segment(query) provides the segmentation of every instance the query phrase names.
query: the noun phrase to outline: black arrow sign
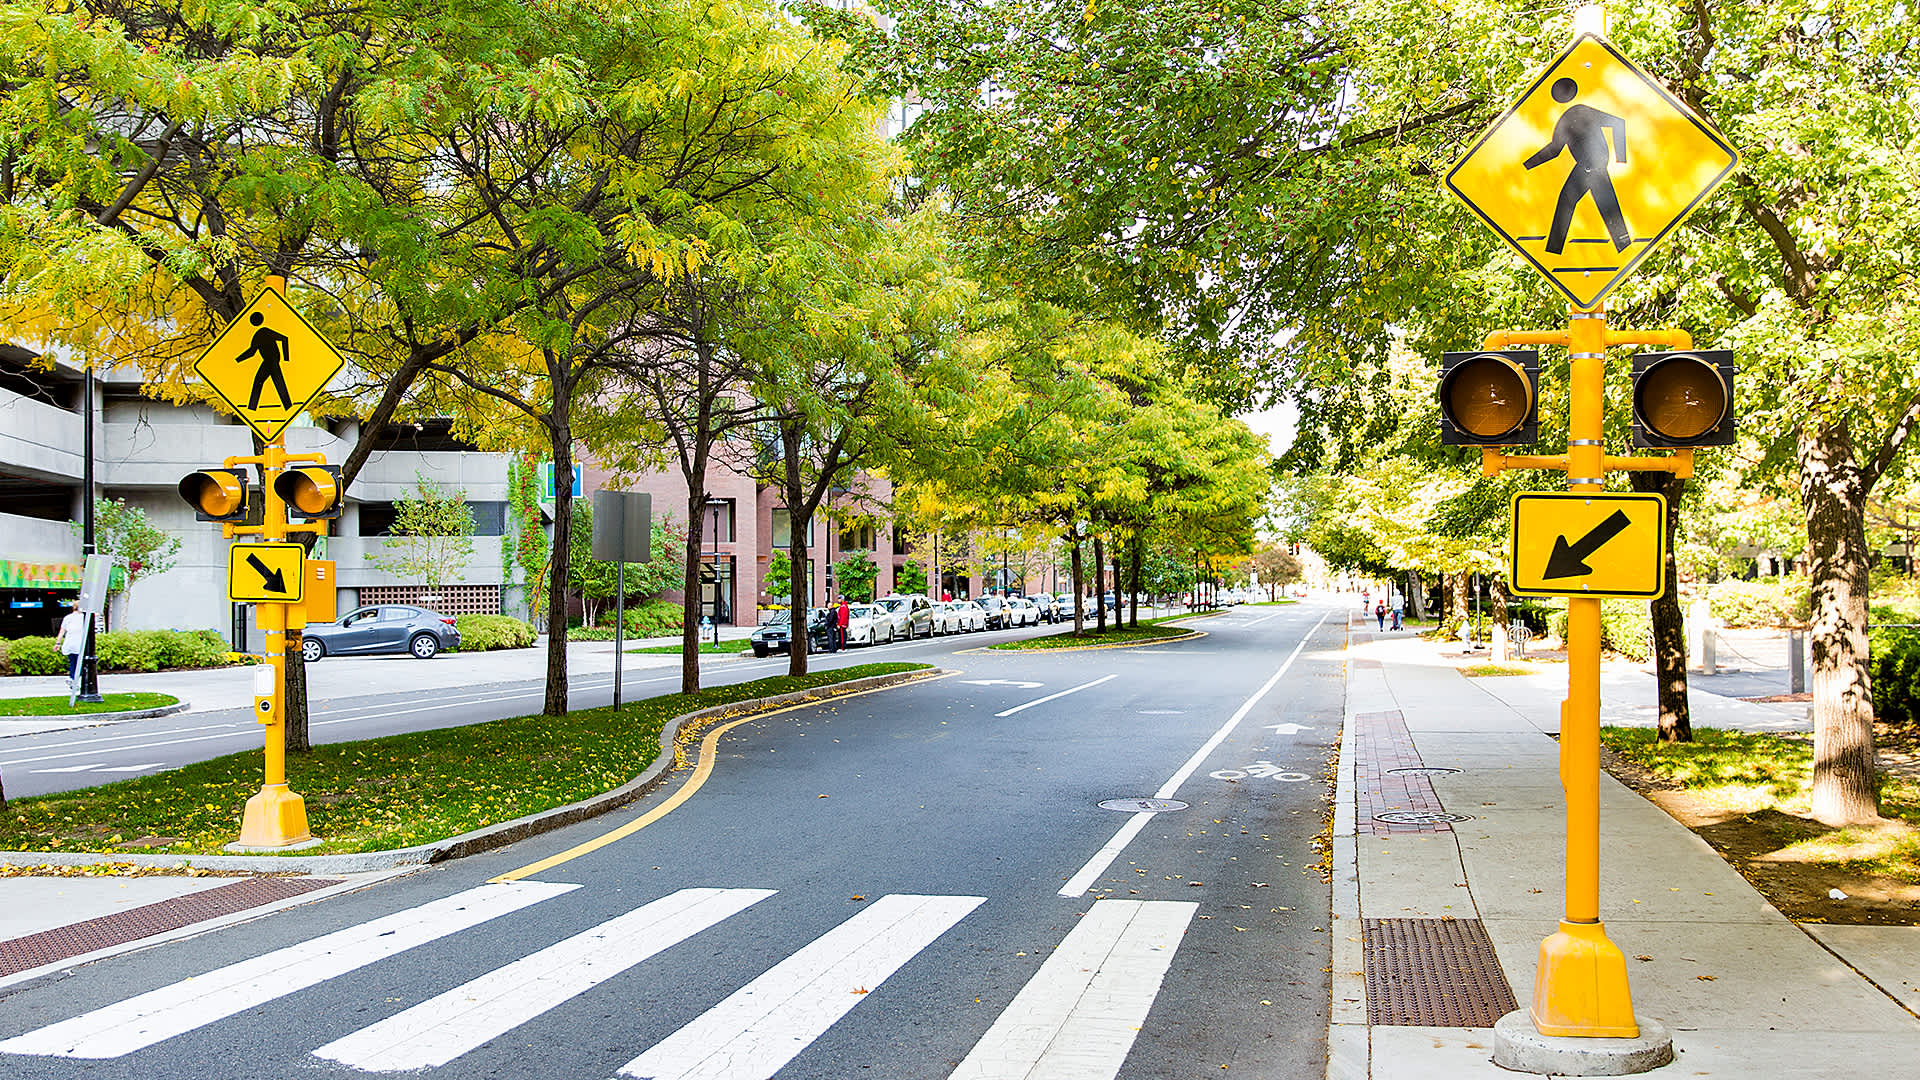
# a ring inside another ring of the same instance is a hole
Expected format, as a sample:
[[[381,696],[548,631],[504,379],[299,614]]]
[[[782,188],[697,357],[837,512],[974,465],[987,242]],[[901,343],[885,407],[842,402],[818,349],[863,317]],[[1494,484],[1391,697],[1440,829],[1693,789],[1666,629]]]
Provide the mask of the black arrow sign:
[[[1616,509],[1613,513],[1579,540],[1570,544],[1564,535],[1557,538],[1543,575],[1546,580],[1585,576],[1594,572],[1585,560],[1605,544],[1629,527],[1631,520],[1623,510]]]
[[[256,554],[247,554],[247,562],[262,576],[264,583],[264,591],[285,594],[287,590],[283,574],[279,569],[270,569]]]

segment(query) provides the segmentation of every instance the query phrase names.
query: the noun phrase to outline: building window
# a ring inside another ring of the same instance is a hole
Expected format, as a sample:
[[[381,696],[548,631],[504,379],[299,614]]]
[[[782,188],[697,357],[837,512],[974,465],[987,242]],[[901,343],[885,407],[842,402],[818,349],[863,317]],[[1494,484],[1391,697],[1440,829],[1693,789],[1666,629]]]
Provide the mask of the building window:
[[[892,547],[894,555],[908,555],[909,537],[905,530],[896,525],[893,530],[893,542]]]
[[[789,511],[783,507],[775,507],[771,512],[769,548],[785,550],[788,546],[791,533],[791,519]],[[814,525],[810,519],[806,525],[805,542],[808,547],[812,547],[815,543]]]
[[[507,502],[478,501],[466,503],[474,523],[474,536],[494,537],[506,535]]]
[[[735,538],[734,507],[733,500],[709,500],[705,508],[701,525],[702,531],[702,543],[706,544],[734,542]]]
[[[874,550],[876,545],[876,530],[870,525],[844,527],[839,534],[839,546],[842,551],[865,550]]]
[[[396,504],[392,502],[364,502],[359,505],[358,528],[358,535],[365,537],[390,535],[397,516]]]

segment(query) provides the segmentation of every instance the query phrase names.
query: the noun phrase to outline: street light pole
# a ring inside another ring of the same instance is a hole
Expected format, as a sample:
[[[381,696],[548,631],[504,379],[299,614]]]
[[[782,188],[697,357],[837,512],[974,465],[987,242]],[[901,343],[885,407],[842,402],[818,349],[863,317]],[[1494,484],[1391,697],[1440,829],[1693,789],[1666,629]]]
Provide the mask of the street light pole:
[[[95,493],[95,439],[94,422],[95,400],[95,380],[92,362],[88,361],[84,374],[83,393],[83,522],[83,567],[87,556],[96,554]],[[89,614],[80,667],[80,687],[76,701],[86,703],[101,703],[103,699],[98,690],[95,619]]]
[[[713,642],[717,645],[719,641],[719,609],[721,581],[720,568],[719,531],[721,507],[718,503],[709,501],[712,520],[713,554],[712,564],[713,568],[713,597],[711,619],[713,630]]]

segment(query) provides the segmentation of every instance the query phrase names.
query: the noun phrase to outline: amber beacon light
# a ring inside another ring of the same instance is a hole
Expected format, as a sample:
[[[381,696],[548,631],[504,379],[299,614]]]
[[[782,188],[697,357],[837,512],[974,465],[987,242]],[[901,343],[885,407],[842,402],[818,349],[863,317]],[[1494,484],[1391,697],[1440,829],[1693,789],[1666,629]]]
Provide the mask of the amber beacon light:
[[[1632,414],[1633,445],[1637,447],[1690,447],[1730,445],[1734,440],[1733,375],[1737,370],[1731,350],[1649,353],[1636,355],[1632,362],[1633,409]]]
[[[238,469],[210,468],[190,473],[179,482],[178,489],[181,496],[195,511],[197,520],[219,522],[243,521],[247,512],[248,481],[244,472]]]
[[[1531,350],[1443,353],[1439,391],[1443,445],[1526,445],[1538,440],[1538,351]]]
[[[286,503],[289,513],[313,520],[335,519],[342,515],[340,466],[308,465],[285,469],[274,481],[274,492]]]

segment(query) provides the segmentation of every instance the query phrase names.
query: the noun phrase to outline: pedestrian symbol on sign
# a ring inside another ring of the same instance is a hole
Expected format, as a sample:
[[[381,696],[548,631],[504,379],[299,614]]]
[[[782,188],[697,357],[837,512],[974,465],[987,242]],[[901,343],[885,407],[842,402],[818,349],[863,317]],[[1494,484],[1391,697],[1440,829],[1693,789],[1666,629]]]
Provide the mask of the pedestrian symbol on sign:
[[[1609,173],[1609,156],[1624,165],[1628,162],[1625,120],[1583,104],[1573,104],[1561,115],[1554,128],[1552,140],[1522,164],[1529,171],[1559,157],[1564,149],[1575,163],[1559,193],[1545,250],[1556,255],[1563,252],[1576,208],[1582,199],[1591,196],[1595,209],[1599,211],[1616,251],[1624,251],[1632,242],[1632,235],[1626,224]],[[1559,78],[1550,89],[1553,99],[1563,105],[1573,100],[1580,88],[1573,78]],[[1610,156],[1606,132],[1614,133]]]
[[[257,354],[260,358],[260,364],[253,381],[248,408],[259,409],[261,392],[268,379],[272,380],[283,409],[292,409],[292,402],[280,368],[287,358],[288,337],[264,325],[264,314],[256,310],[249,316],[249,322],[256,327],[249,348],[234,360],[238,364]]]

